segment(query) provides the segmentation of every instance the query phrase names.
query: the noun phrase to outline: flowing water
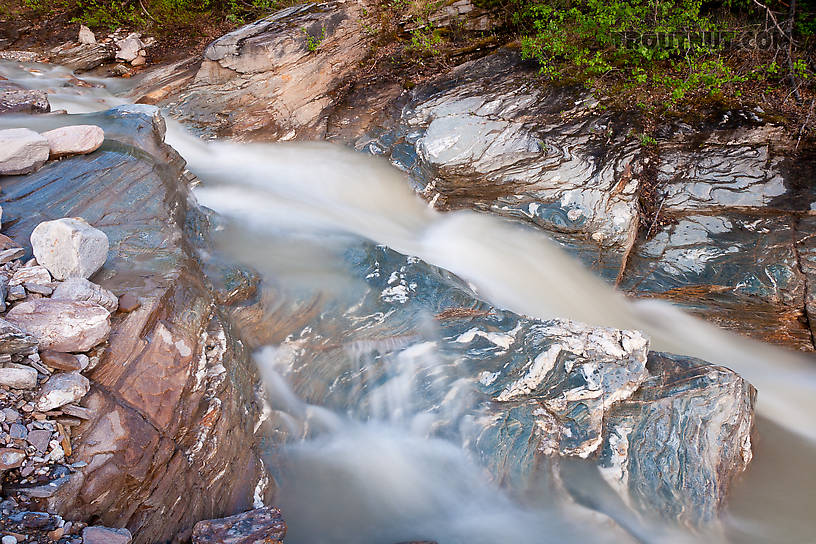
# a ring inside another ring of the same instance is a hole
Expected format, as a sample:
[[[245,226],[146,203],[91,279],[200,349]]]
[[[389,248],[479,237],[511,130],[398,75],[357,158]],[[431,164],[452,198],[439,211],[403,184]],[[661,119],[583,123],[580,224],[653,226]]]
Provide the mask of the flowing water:
[[[260,271],[281,312],[302,313],[304,318],[276,333],[279,340],[259,351],[256,357],[267,387],[269,427],[277,429],[267,461],[279,486],[278,500],[290,527],[287,543],[343,542],[384,543],[423,539],[451,542],[682,542],[687,541],[814,542],[816,431],[816,365],[805,357],[721,331],[661,301],[629,301],[560,250],[544,234],[489,215],[466,211],[438,214],[413,193],[402,173],[380,160],[325,143],[251,144],[200,141],[171,121],[167,138],[203,182],[196,192],[199,201],[229,219],[219,237],[222,250]],[[595,465],[581,461],[562,461],[556,471],[545,459],[519,467],[497,466],[496,456],[483,454],[475,392],[479,357],[458,348],[482,333],[492,354],[513,351],[513,333],[527,322],[522,318],[567,318],[591,324],[645,331],[653,349],[698,357],[734,369],[758,388],[759,437],[752,466],[735,486],[721,524],[693,533],[634,511],[599,478]],[[53,67],[1,64],[0,74],[25,86],[51,89],[52,108],[76,112],[97,111],[126,101],[116,96],[127,84],[98,80],[99,88],[65,87],[66,71]],[[447,330],[432,318],[442,300],[476,311],[499,313],[505,332]],[[0,118],[2,124],[35,122],[28,118]]]

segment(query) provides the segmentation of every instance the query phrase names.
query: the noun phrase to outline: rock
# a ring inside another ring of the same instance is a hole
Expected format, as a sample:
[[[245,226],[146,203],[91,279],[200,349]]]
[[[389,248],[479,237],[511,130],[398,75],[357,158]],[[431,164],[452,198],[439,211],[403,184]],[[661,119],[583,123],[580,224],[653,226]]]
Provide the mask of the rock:
[[[40,348],[63,352],[84,352],[105,341],[110,333],[109,312],[99,305],[89,302],[56,300],[44,298],[21,303],[10,310],[6,316],[8,321],[33,335],[38,340]]]
[[[63,300],[84,301],[96,303],[112,313],[116,311],[119,305],[119,301],[114,294],[98,285],[84,278],[68,278],[57,286],[52,295],[51,299]]]
[[[29,432],[26,438],[29,444],[33,446],[41,453],[45,453],[48,449],[49,443],[52,435],[51,431],[45,430],[36,430],[36,429]]]
[[[193,544],[216,544],[265,542],[270,544],[281,543],[286,533],[286,526],[281,513],[277,508],[269,507],[264,507],[221,519],[201,521],[196,524],[193,529],[192,540]]]
[[[42,136],[48,140],[50,151],[50,158],[57,158],[70,155],[91,153],[99,148],[102,144],[104,140],[104,132],[100,127],[93,125],[72,125],[59,128],[42,133]]]
[[[8,50],[0,51],[0,60],[6,60],[23,63],[38,62],[42,61],[43,59],[41,55],[35,52],[30,51]]]
[[[119,297],[118,302],[118,309],[123,312],[128,313],[138,309],[141,305],[140,301],[136,297],[129,293],[126,293]]]
[[[5,264],[11,261],[19,259],[25,255],[25,249],[21,248],[11,248],[0,251],[0,264]]]
[[[5,368],[0,368],[0,384],[9,387],[17,389],[34,389],[37,385],[37,371],[32,368],[22,368],[9,367]]]
[[[132,536],[129,530],[125,529],[116,529],[100,526],[89,526],[82,530],[83,544],[129,544],[132,540]]]
[[[81,25],[78,36],[78,40],[80,44],[91,45],[96,44],[96,39],[94,34],[86,25]]]
[[[143,49],[144,43],[139,39],[139,35],[134,33],[121,40],[117,40],[115,43],[118,49],[116,53],[116,59],[130,62],[136,59],[139,55],[139,51]]]
[[[15,536],[11,535],[4,535],[0,541],[3,544],[17,544],[18,542],[17,538]]]
[[[146,57],[140,54],[134,59],[130,62],[132,66],[141,66],[146,64]]]
[[[607,417],[600,459],[601,475],[622,494],[628,496],[643,509],[669,520],[691,525],[702,525],[714,521],[726,497],[729,484],[746,469],[752,458],[751,434],[754,422],[753,408],[756,396],[754,388],[731,370],[691,358],[651,352],[648,367],[651,376],[636,394],[614,407]]]
[[[26,458],[26,455],[24,451],[18,449],[8,448],[0,448],[0,472],[20,467]]]
[[[26,293],[24,287],[20,285],[9,286],[8,293],[6,299],[9,301],[17,301],[26,298]]]
[[[175,114],[210,134],[230,135],[246,139],[285,140],[296,138],[321,138],[325,133],[325,123],[328,112],[337,99],[333,93],[350,77],[355,77],[359,64],[368,54],[370,39],[360,28],[362,21],[362,4],[332,0],[328,2],[302,4],[280,10],[270,16],[240,28],[213,41],[204,51],[204,59],[193,83],[176,97],[169,97]],[[319,47],[314,53],[307,47],[307,35],[320,41]]]
[[[27,436],[28,432],[25,426],[21,424],[17,423],[13,423],[10,427],[9,434],[12,439],[20,439],[24,440]]]
[[[5,319],[0,318],[0,354],[19,354],[30,353],[37,345],[37,340],[31,335]]]
[[[48,159],[48,142],[40,134],[28,129],[27,128],[0,130],[0,176],[25,174],[38,170]]]
[[[50,286],[40,284],[32,283],[26,283],[25,287],[28,292],[45,296],[48,296],[52,294],[53,290]]]
[[[52,277],[49,271],[44,266],[34,265],[20,268],[13,274],[9,281],[9,285],[12,286],[22,285],[30,283],[43,284],[47,284],[52,281]]]
[[[54,56],[51,60],[76,71],[84,71],[91,70],[101,65],[114,60],[116,52],[116,46],[111,43],[96,43],[94,44],[80,44],[76,46],[67,48],[61,48]]]
[[[36,402],[36,409],[43,412],[55,409],[67,404],[76,402],[82,399],[88,392],[90,388],[90,383],[87,378],[76,372],[62,373],[52,375],[46,382],[38,394]]]
[[[77,371],[82,370],[82,366],[76,356],[71,354],[58,352],[49,350],[40,352],[40,357],[42,362],[52,368],[65,371]]]
[[[109,342],[84,372],[93,384],[76,415],[83,414],[81,432],[71,433],[73,471],[70,480],[42,501],[44,508],[74,519],[93,519],[106,526],[128,526],[139,542],[170,542],[181,532],[190,533],[195,522],[251,509],[255,494],[268,501],[275,488],[274,480],[266,480],[254,428],[262,413],[262,400],[255,395],[259,377],[249,351],[238,341],[226,316],[231,307],[214,302],[193,243],[205,230],[179,155],[163,142],[165,124],[156,106],[129,105],[104,112],[72,116],[71,123],[99,125],[116,144],[91,154],[66,157],[31,175],[3,179],[0,203],[13,221],[3,231],[16,240],[27,240],[40,221],[80,215],[91,224],[103,225],[111,243],[107,262],[98,279],[101,285],[115,293],[132,293],[143,305],[139,311],[115,316]],[[67,424],[77,417],[62,415]]]
[[[0,79],[0,114],[7,113],[46,113],[50,111],[50,105],[45,92],[40,90],[31,90],[23,88],[13,83]]]
[[[109,243],[105,233],[91,226],[83,218],[64,218],[40,223],[31,234],[31,240],[33,252],[38,262],[47,268],[56,279],[61,280],[71,277],[89,278],[103,266],[107,258]]]

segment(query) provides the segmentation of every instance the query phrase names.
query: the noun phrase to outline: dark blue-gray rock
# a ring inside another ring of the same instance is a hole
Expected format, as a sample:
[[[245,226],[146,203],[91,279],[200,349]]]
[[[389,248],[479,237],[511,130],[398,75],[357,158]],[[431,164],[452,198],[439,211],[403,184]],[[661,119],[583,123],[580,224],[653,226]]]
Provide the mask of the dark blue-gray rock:
[[[4,319],[0,319],[0,354],[10,354],[8,355],[30,353],[36,350],[37,343],[36,338],[16,325],[9,322]]]
[[[649,356],[648,368],[651,375],[634,395],[613,407],[605,422],[604,442],[599,462],[605,479],[633,500],[639,508],[664,518],[686,524],[701,525],[715,521],[726,498],[730,482],[747,468],[752,458],[751,434],[754,423],[753,409],[756,396],[754,388],[731,370],[694,359],[652,352]]]
[[[0,75],[0,114],[7,113],[46,113],[50,111],[50,106],[45,91],[25,89],[15,84],[5,80]]]
[[[193,529],[192,540],[193,544],[247,544],[261,542],[272,544],[281,544],[286,533],[286,525],[279,509],[271,507],[264,507],[220,519],[201,521],[197,523]]]

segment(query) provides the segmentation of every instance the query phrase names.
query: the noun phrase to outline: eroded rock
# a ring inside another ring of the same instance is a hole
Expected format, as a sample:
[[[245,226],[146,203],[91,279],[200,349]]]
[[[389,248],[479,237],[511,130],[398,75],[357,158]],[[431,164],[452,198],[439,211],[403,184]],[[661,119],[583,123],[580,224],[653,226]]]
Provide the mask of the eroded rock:
[[[15,175],[26,174],[37,170],[48,160],[49,150],[47,140],[37,133],[28,128],[0,130],[0,175]]]
[[[95,303],[79,301],[67,301],[44,298],[21,303],[10,310],[6,317],[8,321],[34,336],[37,340],[41,348],[62,352],[82,352],[87,351],[105,341],[110,333],[110,313],[104,308]]]
[[[34,389],[37,385],[37,371],[29,367],[19,366],[17,367],[8,367],[4,368],[0,367],[0,384],[9,387],[17,389]]]
[[[248,544],[258,542],[273,544],[281,544],[286,532],[286,525],[279,509],[270,507],[264,507],[225,518],[213,520],[202,521],[196,524],[193,530],[192,539],[193,544]]]
[[[129,544],[132,540],[132,536],[129,530],[125,529],[116,529],[100,526],[92,526],[84,528],[82,532],[83,544]]]
[[[82,399],[88,392],[90,388],[90,383],[87,378],[76,372],[54,374],[48,379],[38,394],[36,402],[36,409],[42,411],[47,411],[55,409],[67,404],[76,402]]]
[[[52,299],[94,302],[103,307],[111,313],[115,312],[119,305],[118,299],[114,294],[98,285],[84,278],[69,278],[62,282],[58,285],[51,296]]]
[[[104,140],[104,132],[100,127],[93,125],[74,125],[59,128],[42,133],[42,136],[48,140],[51,158],[57,158],[70,155],[91,153],[100,147]]]
[[[36,338],[16,325],[4,319],[0,318],[0,354],[7,354],[11,355],[16,354],[29,353],[38,346]]]
[[[107,258],[109,246],[108,239],[104,232],[91,226],[83,218],[65,218],[40,223],[31,234],[32,249],[37,261],[49,271],[56,279],[61,280],[71,277],[89,278],[103,266]]]

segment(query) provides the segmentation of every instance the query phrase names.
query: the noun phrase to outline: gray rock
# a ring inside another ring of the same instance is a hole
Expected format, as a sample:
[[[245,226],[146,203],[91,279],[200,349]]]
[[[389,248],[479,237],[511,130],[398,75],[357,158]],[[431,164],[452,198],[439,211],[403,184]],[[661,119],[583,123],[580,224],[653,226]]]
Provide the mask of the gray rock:
[[[95,125],[72,125],[54,129],[41,134],[48,141],[50,149],[50,155],[51,159],[71,155],[91,153],[100,147],[104,141],[104,133],[103,129]]]
[[[47,140],[37,133],[28,128],[0,130],[0,176],[26,174],[37,170],[48,160],[49,149]]]
[[[62,352],[84,352],[105,341],[110,331],[110,312],[95,303],[76,301],[67,301],[44,298],[18,304],[7,313],[7,320],[34,336],[38,341],[41,348]]]
[[[0,81],[0,114],[5,113],[46,113],[50,111],[50,105],[48,101],[47,95],[44,91],[23,89],[10,85],[6,82]]]
[[[27,442],[36,448],[41,453],[45,453],[48,449],[49,444],[52,435],[51,431],[39,429],[36,429],[29,432],[26,438]]]
[[[28,292],[45,296],[48,296],[52,294],[53,290],[50,286],[34,283],[26,283],[25,287]]]
[[[9,387],[17,389],[34,389],[37,385],[37,371],[32,368],[22,368],[9,367],[5,368],[0,368],[0,384]]]
[[[52,299],[64,300],[85,301],[92,302],[98,304],[106,309],[111,313],[115,312],[118,306],[118,299],[114,294],[98,285],[83,278],[68,278],[57,286],[52,295]]]
[[[92,526],[84,528],[82,534],[83,540],[83,544],[129,544],[132,540],[132,534],[126,529],[115,529],[102,526]]]
[[[48,498],[54,495],[59,489],[70,481],[70,476],[63,476],[45,484],[21,489],[21,493],[33,498]]]
[[[7,295],[5,300],[12,301],[16,301],[24,299],[26,297],[26,293],[24,287],[20,285],[9,286]]]
[[[81,25],[78,36],[78,40],[80,44],[91,45],[96,44],[96,39],[94,34],[86,25]]]
[[[30,334],[24,331],[17,326],[4,319],[0,318],[0,354],[21,354],[33,352],[37,345],[37,340]]]
[[[26,455],[24,451],[18,449],[8,448],[0,448],[0,473],[5,470],[9,470],[21,466],[26,457]]]
[[[105,263],[109,247],[108,239],[104,232],[93,227],[81,218],[64,218],[56,220],[41,222],[30,235],[34,255],[39,263],[47,268],[56,279],[63,280],[69,277],[77,277],[88,278],[98,271]]]
[[[27,428],[23,425],[18,423],[14,423],[10,425],[9,434],[12,439],[20,439],[25,440],[27,436],[28,432]]]
[[[115,43],[118,49],[116,53],[116,59],[123,60],[127,62],[131,62],[139,56],[139,53],[143,48],[145,44],[140,40],[140,36],[134,33],[121,40],[117,40]]]
[[[264,507],[221,519],[201,521],[196,524],[193,529],[192,540],[193,544],[217,544],[229,542],[265,542],[274,543],[282,541],[286,533],[286,525],[279,509],[271,507]]]
[[[38,394],[35,405],[37,410],[42,411],[47,411],[55,409],[67,404],[76,402],[82,399],[88,392],[90,388],[90,383],[87,378],[76,372],[62,373],[52,375],[46,382]]]
[[[116,49],[115,45],[111,43],[98,43],[94,44],[81,44],[71,47],[59,50],[54,56],[52,60],[75,71],[87,71],[114,60]]]
[[[11,261],[16,260],[22,258],[25,254],[25,249],[21,248],[11,248],[0,251],[0,264],[5,264]]]
[[[47,284],[52,281],[52,277],[48,270],[42,266],[37,265],[33,266],[25,266],[17,270],[12,276],[9,281],[9,285],[13,286],[31,283],[41,284]]]
[[[15,410],[11,408],[5,408],[2,410],[5,415],[5,419],[7,423],[12,423],[20,419],[19,413]]]

